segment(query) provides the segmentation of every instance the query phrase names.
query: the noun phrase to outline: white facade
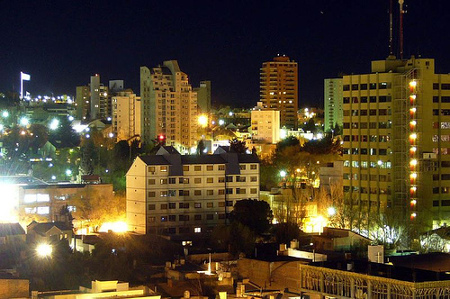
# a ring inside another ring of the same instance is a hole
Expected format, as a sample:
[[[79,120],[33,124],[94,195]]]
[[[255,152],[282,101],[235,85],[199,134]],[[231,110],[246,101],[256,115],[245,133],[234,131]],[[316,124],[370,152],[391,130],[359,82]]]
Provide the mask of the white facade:
[[[280,141],[280,111],[272,110],[262,110],[257,107],[251,111],[251,119],[252,137],[252,141],[254,141],[274,144]]]
[[[186,74],[181,71],[176,60],[165,61],[162,66],[155,67],[150,69],[145,66],[141,67],[141,104],[142,108],[141,113],[142,139],[144,143],[149,143],[160,135],[165,135],[167,145],[175,146],[179,150],[184,152],[197,144],[197,129],[198,125],[197,104],[197,93],[193,91]]]
[[[141,134],[140,117],[141,117],[140,110],[140,98],[135,95],[132,91],[125,91],[119,92],[116,96],[112,97],[112,123],[114,132],[117,134],[117,141],[124,140],[128,140],[133,137]]]
[[[342,91],[343,79],[341,78],[335,78],[331,79],[324,79],[324,104],[325,126],[324,130],[327,132],[333,129],[337,123],[342,129],[343,119],[343,89]]]
[[[127,174],[127,220],[130,230],[140,233],[187,234],[203,233],[212,230],[215,225],[226,223],[227,214],[231,212],[236,201],[250,198],[259,199],[259,160],[253,155],[220,152],[221,148],[212,155],[181,156],[178,152],[164,150],[171,147],[163,147],[156,155],[137,157]]]

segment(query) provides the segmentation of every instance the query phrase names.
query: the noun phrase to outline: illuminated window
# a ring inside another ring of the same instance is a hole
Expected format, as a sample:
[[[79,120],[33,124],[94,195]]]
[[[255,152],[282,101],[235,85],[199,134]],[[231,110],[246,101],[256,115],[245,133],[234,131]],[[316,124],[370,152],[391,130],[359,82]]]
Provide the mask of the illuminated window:
[[[25,194],[24,199],[24,203],[31,203],[36,202],[36,194]]]
[[[50,210],[50,207],[37,207],[37,214],[43,215],[45,214],[49,214]]]
[[[195,227],[194,229],[194,233],[201,233],[201,228],[199,227]]]

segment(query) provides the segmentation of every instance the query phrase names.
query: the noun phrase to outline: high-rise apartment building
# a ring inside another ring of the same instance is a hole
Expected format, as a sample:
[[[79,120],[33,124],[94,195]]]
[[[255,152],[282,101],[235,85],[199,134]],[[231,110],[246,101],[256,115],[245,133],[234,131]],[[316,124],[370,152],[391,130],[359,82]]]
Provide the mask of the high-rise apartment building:
[[[197,108],[197,94],[193,91],[186,74],[180,70],[178,63],[176,60],[164,61],[162,66],[155,67],[150,69],[144,66],[140,68],[141,108],[141,131],[143,143],[149,143],[160,135],[164,135],[166,139],[166,144],[176,147],[179,151],[184,152],[197,144],[197,129],[198,125]]]
[[[112,97],[112,119],[113,131],[115,132],[117,137],[117,141],[124,140],[129,140],[140,135],[141,125],[141,107],[140,98],[135,95],[131,90],[118,91],[115,96]]]
[[[259,199],[259,160],[255,155],[231,153],[220,147],[211,155],[182,155],[170,146],[160,147],[156,155],[141,156],[136,158],[126,175],[127,183],[127,221],[130,230],[140,233],[161,233],[170,235],[179,234],[189,234],[211,232],[216,225],[227,223],[227,214],[231,212],[236,201],[244,199]]]
[[[389,208],[397,212],[397,217],[404,217],[416,223],[424,223],[423,230],[432,223],[436,226],[444,224],[450,218],[450,74],[435,74],[434,59],[412,57],[407,60],[400,60],[390,57],[385,60],[372,62],[372,72],[368,74],[347,75],[343,77],[343,108],[344,118],[343,125],[344,193],[359,210],[367,215]]]
[[[298,125],[297,111],[298,109],[298,65],[295,61],[291,61],[288,56],[278,56],[269,62],[264,62],[260,71],[260,100],[263,104],[265,109],[276,110],[280,111],[280,123],[282,127],[297,129]]]
[[[77,86],[76,91],[77,118],[82,120],[106,119],[111,116],[111,103],[108,90],[108,87],[100,83],[100,76],[96,74],[90,77],[90,84],[87,86]]]
[[[211,81],[200,81],[200,86],[196,88],[194,88],[194,90],[197,94],[197,104],[199,113],[209,113],[211,109]]]
[[[336,125],[340,126],[342,128],[343,121],[342,94],[342,78],[334,78],[330,79],[324,79],[324,105],[325,125],[324,127],[325,133],[334,129]]]

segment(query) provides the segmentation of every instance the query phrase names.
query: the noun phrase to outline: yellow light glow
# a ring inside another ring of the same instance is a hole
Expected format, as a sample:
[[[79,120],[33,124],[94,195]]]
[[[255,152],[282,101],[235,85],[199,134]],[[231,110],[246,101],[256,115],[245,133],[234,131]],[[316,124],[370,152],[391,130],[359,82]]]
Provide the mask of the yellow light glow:
[[[409,123],[413,126],[416,126],[417,122],[414,120],[413,120]]]
[[[116,222],[109,222],[103,223],[99,231],[101,232],[105,232],[112,231],[118,233],[123,233],[128,231],[128,226],[126,222],[122,221],[118,221]]]
[[[410,174],[410,178],[415,179],[417,178],[417,173],[414,172]]]
[[[412,218],[415,218],[417,215],[414,211],[411,215]]]
[[[413,159],[410,161],[410,165],[412,166],[416,166],[418,162],[417,159]]]
[[[413,95],[410,95],[410,98],[414,100],[416,99],[416,95],[415,94],[411,94]]]
[[[411,82],[410,80],[409,86],[413,88],[415,88],[417,85],[417,81],[413,80]]]
[[[416,139],[417,138],[417,134],[415,133],[414,133],[410,135],[411,140],[412,139]]]
[[[52,246],[48,244],[42,243],[44,244],[39,244],[36,248],[36,252],[38,256],[43,257],[50,257],[52,253]]]
[[[417,203],[417,201],[415,200],[411,200],[411,204],[414,205],[418,204]]]
[[[18,187],[10,184],[4,183],[0,183],[0,193],[2,196],[0,199],[0,223],[16,223],[19,221],[18,212],[17,212],[19,204],[18,196],[19,194]]]
[[[410,111],[413,113],[414,113],[418,110],[414,107],[409,109],[411,110]]]
[[[199,114],[198,120],[198,124],[203,127],[206,127],[208,123],[208,116],[204,114],[200,115]]]
[[[416,152],[417,150],[417,148],[415,146],[410,148],[411,152]]]
[[[417,189],[416,185],[415,187],[414,185],[412,188],[411,186],[411,191],[415,192]]]

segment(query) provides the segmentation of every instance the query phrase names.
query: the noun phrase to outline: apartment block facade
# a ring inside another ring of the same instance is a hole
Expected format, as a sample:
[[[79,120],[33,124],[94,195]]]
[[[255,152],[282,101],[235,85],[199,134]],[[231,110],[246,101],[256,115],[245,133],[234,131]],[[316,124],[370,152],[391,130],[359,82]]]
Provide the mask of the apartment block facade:
[[[251,112],[251,122],[252,140],[253,142],[266,143],[274,144],[280,141],[280,111],[274,110],[264,110],[262,105],[257,105]],[[257,104],[261,104],[260,102]]]
[[[86,121],[98,119],[106,119],[111,116],[111,100],[109,94],[108,87],[103,85],[100,81],[100,74],[96,74],[90,77],[90,84],[83,86],[76,86],[76,104],[77,118],[83,121]]]
[[[197,134],[198,121],[197,110],[197,94],[193,91],[188,79],[188,75],[181,71],[177,61],[172,59],[171,61],[164,61],[162,65],[150,69],[144,66],[140,68],[141,112],[141,138],[144,143],[149,143],[160,135],[165,135],[167,145],[175,146],[179,150],[183,152],[196,145],[198,137]]]
[[[250,198],[259,200],[259,160],[255,155],[231,153],[220,147],[211,155],[181,155],[172,147],[166,146],[159,149],[156,155],[137,157],[126,175],[127,219],[130,230],[139,233],[160,233],[170,235],[189,235],[210,232],[217,225],[226,223],[228,215],[231,212],[236,201]]]
[[[325,79],[324,82],[324,131],[326,132],[330,131],[334,129],[336,125],[340,126],[342,129],[343,119],[343,109],[342,82],[342,78],[334,78],[330,79]]]
[[[386,60],[372,61],[372,73],[343,76],[343,152],[344,166],[343,173],[344,194],[351,199],[351,204],[356,206],[367,215],[388,209],[394,209],[399,217],[404,217],[414,222],[424,224],[423,230],[432,225],[436,227],[448,222],[450,213],[450,74],[435,74],[434,59],[412,57],[407,60],[400,60],[390,57]]]
[[[130,90],[126,90],[117,92],[115,96],[112,97],[112,119],[113,131],[116,133],[117,141],[125,140],[129,140],[136,136],[141,135],[141,108],[140,97],[138,97]]]
[[[292,61],[286,56],[278,56],[269,62],[264,62],[260,71],[260,100],[263,104],[265,109],[276,110],[280,111],[280,123],[282,127],[297,129],[298,125],[297,111],[298,109],[298,65],[296,61]]]

